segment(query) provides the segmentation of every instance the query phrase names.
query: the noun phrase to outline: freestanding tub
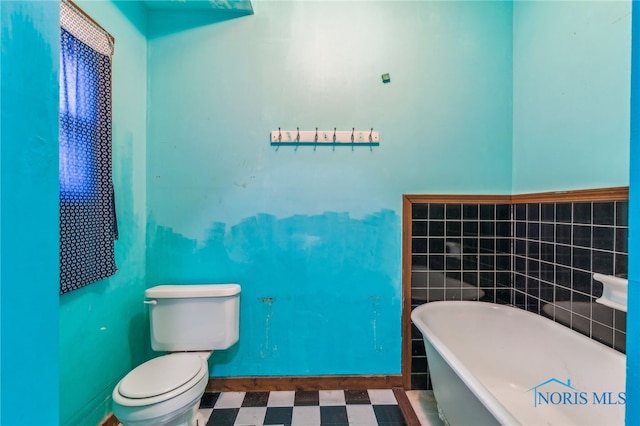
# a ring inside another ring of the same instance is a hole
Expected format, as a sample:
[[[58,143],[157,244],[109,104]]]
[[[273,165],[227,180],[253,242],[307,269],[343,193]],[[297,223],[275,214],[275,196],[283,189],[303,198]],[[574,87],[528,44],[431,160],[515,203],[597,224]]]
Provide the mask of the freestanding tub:
[[[423,335],[434,393],[440,414],[444,421],[452,426],[473,425],[624,425],[625,355],[609,348],[546,318],[517,308],[489,303],[468,301],[441,301],[427,303],[414,309],[410,317]]]

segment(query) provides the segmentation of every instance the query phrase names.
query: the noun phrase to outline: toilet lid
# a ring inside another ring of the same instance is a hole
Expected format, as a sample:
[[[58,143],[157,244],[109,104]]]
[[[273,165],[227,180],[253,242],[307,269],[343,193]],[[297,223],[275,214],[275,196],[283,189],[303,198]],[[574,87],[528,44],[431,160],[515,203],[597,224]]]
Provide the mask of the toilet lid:
[[[196,376],[200,371],[202,367],[202,360],[200,356],[193,354],[172,354],[159,357],[151,360],[137,367],[123,378],[119,386],[119,393],[123,396],[129,398],[148,398],[160,395],[171,391],[183,385]]]

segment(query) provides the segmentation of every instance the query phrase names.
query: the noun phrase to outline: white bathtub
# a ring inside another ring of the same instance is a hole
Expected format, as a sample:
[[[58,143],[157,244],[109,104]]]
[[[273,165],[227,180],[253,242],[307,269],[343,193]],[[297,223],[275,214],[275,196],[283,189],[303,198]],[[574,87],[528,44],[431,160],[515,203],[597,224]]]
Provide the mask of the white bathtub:
[[[539,315],[512,307],[472,301],[444,301],[427,303],[416,308],[411,315],[412,321],[423,334],[434,393],[441,414],[450,425],[620,425],[624,425],[625,355],[620,353]]]

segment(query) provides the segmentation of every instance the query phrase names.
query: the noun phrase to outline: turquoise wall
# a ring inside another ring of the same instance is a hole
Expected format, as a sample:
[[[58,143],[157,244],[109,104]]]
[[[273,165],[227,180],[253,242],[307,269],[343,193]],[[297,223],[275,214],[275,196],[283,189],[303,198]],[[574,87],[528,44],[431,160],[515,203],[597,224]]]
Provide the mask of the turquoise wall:
[[[630,192],[629,215],[629,281],[627,327],[627,395],[626,414],[627,424],[638,423],[631,420],[640,419],[640,341],[638,337],[640,329],[640,166],[640,24],[640,2],[633,0],[632,40],[631,108],[631,115]]]
[[[630,35],[631,7],[629,1],[514,1],[513,68],[513,193],[619,186],[627,185],[629,181],[629,133]]]
[[[77,1],[79,5],[115,37],[115,53],[113,57],[113,172],[120,239],[115,244],[118,272],[112,277],[60,297],[60,364],[60,423],[64,425],[95,425],[111,410],[110,395],[118,380],[133,368],[147,359],[149,351],[146,311],[142,302],[145,287],[146,157],[146,12],[138,2]]]
[[[401,341],[401,194],[417,192],[509,193],[511,170],[511,2],[306,2],[254,2],[255,15],[210,25],[194,17],[151,14],[149,21],[148,234],[147,270],[149,284],[203,282],[237,282],[242,285],[240,343],[230,351],[214,353],[211,364],[213,376],[357,374],[399,374]],[[375,129],[381,133],[381,145],[373,148],[270,147],[269,132],[280,127],[284,129]],[[391,84],[382,84],[382,73],[391,73]]]
[[[57,325],[59,281],[58,262],[58,119],[59,13],[57,3],[3,1],[0,5],[1,39],[1,64],[0,169],[1,260],[0,275],[0,345],[2,352],[0,362],[2,397],[0,407],[0,425],[27,425],[54,424],[58,416],[58,329]],[[34,394],[44,395],[38,401],[34,410]]]

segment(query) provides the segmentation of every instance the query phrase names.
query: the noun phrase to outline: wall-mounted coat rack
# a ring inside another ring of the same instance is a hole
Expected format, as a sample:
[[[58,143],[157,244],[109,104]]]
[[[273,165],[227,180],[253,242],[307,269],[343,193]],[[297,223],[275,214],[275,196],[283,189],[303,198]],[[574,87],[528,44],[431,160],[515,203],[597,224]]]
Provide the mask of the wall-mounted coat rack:
[[[354,129],[346,131],[339,131],[335,128],[332,130],[283,130],[279,129],[271,132],[270,139],[271,144],[276,146],[285,145],[293,146],[302,145],[327,145],[334,146],[338,145],[351,146],[357,145],[372,146],[378,146],[380,141],[380,134],[372,129],[364,131],[357,131]]]

